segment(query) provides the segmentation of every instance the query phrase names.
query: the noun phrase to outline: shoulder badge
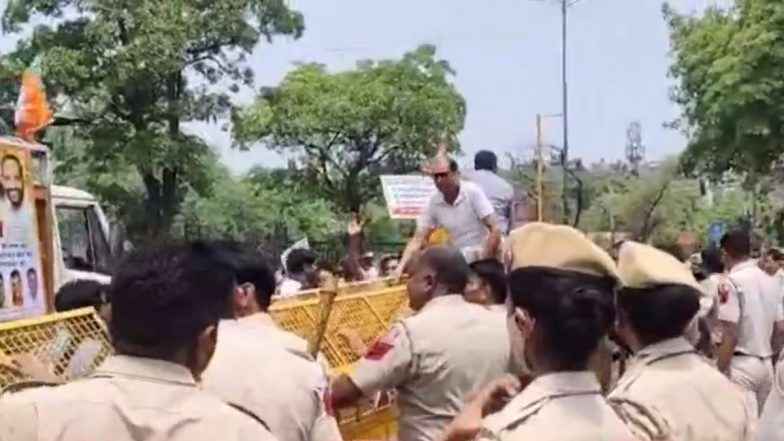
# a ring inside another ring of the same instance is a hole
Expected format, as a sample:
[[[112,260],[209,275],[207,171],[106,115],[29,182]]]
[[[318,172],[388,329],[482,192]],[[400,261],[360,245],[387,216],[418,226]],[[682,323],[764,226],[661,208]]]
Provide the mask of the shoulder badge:
[[[385,355],[395,347],[395,343],[401,331],[397,326],[393,326],[390,330],[373,345],[368,351],[365,356],[366,359],[376,361],[383,359]]]
[[[724,304],[728,301],[730,292],[731,290],[729,281],[724,280],[719,283],[718,289],[718,295],[720,303]]]

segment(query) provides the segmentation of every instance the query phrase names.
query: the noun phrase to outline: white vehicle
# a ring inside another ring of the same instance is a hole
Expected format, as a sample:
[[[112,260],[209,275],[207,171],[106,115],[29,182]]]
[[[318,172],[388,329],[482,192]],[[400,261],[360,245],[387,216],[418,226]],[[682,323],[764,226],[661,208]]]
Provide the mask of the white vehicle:
[[[51,189],[52,206],[54,210],[52,214],[53,221],[53,236],[54,268],[54,292],[69,281],[79,279],[88,279],[106,283],[110,281],[109,273],[113,262],[113,255],[110,239],[110,228],[106,217],[94,196],[87,192],[76,188],[53,185]]]

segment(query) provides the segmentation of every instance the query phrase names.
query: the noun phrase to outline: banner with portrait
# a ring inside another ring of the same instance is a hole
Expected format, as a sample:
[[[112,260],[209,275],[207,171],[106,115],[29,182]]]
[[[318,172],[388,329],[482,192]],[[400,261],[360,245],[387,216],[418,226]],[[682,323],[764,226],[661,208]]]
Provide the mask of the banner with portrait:
[[[0,144],[0,322],[44,314],[46,310],[46,299],[44,288],[37,217],[35,211],[34,189],[31,156],[27,150]]]

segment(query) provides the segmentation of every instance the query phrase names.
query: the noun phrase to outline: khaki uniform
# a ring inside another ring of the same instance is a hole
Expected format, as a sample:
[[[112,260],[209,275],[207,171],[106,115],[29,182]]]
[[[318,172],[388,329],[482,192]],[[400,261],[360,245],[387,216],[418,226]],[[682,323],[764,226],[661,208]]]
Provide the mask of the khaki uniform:
[[[294,341],[282,336],[284,332],[252,316],[239,320],[225,320],[220,323],[218,343],[212,361],[202,377],[202,386],[227,402],[238,405],[254,414],[268,424],[273,434],[281,441],[338,441],[342,439],[336,420],[327,410],[329,380],[324,368],[307,354],[293,350],[284,343]]]
[[[784,440],[784,369],[782,369],[782,364],[779,364],[776,370],[773,387],[766,401],[755,431],[756,441],[779,441]]]
[[[478,438],[482,440],[521,441],[535,440],[540,441],[631,441],[636,439],[602,396],[599,384],[593,372],[566,372],[546,374],[537,378],[512,400],[498,413],[488,416],[483,422],[483,428]]]
[[[461,295],[449,295],[433,299],[416,314],[398,321],[383,338],[371,348],[350,376],[353,383],[368,397],[381,390],[396,389],[399,414],[399,439],[409,441],[429,441],[437,438],[463,407],[469,395],[476,392],[488,383],[502,376],[511,370],[510,344],[505,322],[496,310],[466,302]]]
[[[718,315],[720,320],[738,324],[738,342],[731,363],[731,380],[746,391],[746,402],[749,410],[754,410],[758,416],[771,389],[773,376],[771,339],[775,322],[784,319],[781,290],[775,280],[760,269],[754,261],[749,260],[733,267],[729,273],[729,280],[725,281],[719,290],[720,303]]]
[[[656,412],[665,420],[669,429],[668,441],[740,441],[748,439],[751,422],[756,416],[747,415],[742,394],[729,380],[701,358],[684,338],[676,338],[648,346],[635,355],[632,367],[627,371],[609,396],[609,402],[615,406],[619,413],[641,440],[651,440],[647,426],[638,427],[640,419],[636,418],[641,408],[651,413]]]
[[[0,402],[0,441],[74,441],[97,440],[128,441],[146,440],[151,441],[260,441],[275,439],[262,423],[224,403],[211,395],[199,389],[190,372],[184,367],[163,361],[125,356],[109,357],[89,378],[57,387],[33,389],[1,397]]]

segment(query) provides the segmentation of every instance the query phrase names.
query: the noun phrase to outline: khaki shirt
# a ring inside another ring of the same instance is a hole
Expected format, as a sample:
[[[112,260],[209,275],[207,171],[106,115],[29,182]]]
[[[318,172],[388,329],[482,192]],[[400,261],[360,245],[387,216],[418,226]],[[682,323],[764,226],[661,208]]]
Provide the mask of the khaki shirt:
[[[241,320],[225,320],[220,323],[216,351],[208,368],[202,376],[202,386],[227,402],[238,405],[252,413],[268,424],[273,434],[281,441],[338,441],[342,439],[336,419],[327,412],[326,401],[328,397],[328,377],[323,367],[307,354],[287,348],[277,336],[280,331],[251,316]]]
[[[619,381],[618,385],[609,396],[609,400],[641,440],[651,440],[651,434],[646,426],[638,427],[640,420],[636,416],[641,408],[658,415],[665,420],[668,428],[667,441],[739,441],[747,439],[750,429],[750,418],[746,414],[742,394],[729,380],[701,358],[684,338],[676,338],[648,346],[635,355],[631,367]]]
[[[756,427],[755,441],[778,441],[784,439],[784,366],[780,362],[777,366],[773,381],[773,386],[769,395],[765,403]]]
[[[589,371],[552,373],[538,377],[513,399],[498,413],[488,416],[483,422],[483,428],[478,436],[479,440],[510,441],[632,441],[636,439],[602,396],[600,386],[593,372]]]
[[[282,329],[276,324],[271,315],[263,312],[239,319],[241,322],[248,321],[264,326],[264,330],[271,341],[274,341],[291,352],[304,356],[309,357],[308,341],[301,337],[295,334]],[[319,352],[317,355],[317,361],[327,370],[331,369],[323,353]]]
[[[180,365],[156,360],[125,356],[114,356],[109,358],[88,378],[57,387],[32,389],[4,396],[0,400],[0,441],[80,441],[91,440],[136,441],[143,439],[153,441],[207,441],[224,440],[242,441],[275,440],[272,434],[259,422],[199,389],[190,372]]]
[[[453,418],[461,411],[468,396],[476,392],[489,382],[502,376],[511,370],[510,344],[505,322],[496,310],[466,302],[461,295],[448,295],[433,299],[420,311],[395,323],[387,334],[369,350],[350,377],[354,384],[368,397],[381,390],[396,389],[399,414],[399,439],[409,441],[429,441],[438,437]]]
[[[739,353],[765,358],[772,356],[771,339],[774,328],[774,323],[784,319],[784,308],[782,302],[782,292],[776,280],[762,271],[754,261],[748,260],[733,267],[729,273],[730,281],[726,281],[720,288],[719,295],[720,304],[718,314],[720,320],[738,324],[738,341],[735,351]]]

